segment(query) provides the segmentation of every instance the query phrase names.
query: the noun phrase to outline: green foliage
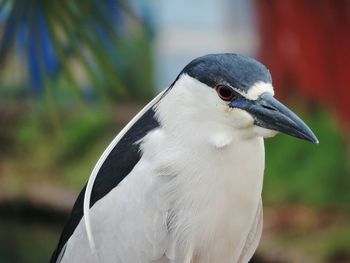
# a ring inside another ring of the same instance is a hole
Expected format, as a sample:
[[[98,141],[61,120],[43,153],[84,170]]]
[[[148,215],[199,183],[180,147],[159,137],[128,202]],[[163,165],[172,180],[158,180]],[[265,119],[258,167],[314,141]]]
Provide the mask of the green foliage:
[[[47,100],[52,107],[56,106],[54,102],[58,99],[58,91],[67,87],[70,91],[70,99],[74,98],[78,103],[82,104],[86,96],[101,101],[105,104],[115,100],[115,98],[127,98],[150,99],[153,89],[150,44],[150,34],[146,23],[134,11],[129,5],[127,0],[102,1],[90,0],[64,0],[60,1],[34,0],[19,1],[11,0],[1,0],[0,5],[0,11],[3,18],[3,36],[0,43],[0,69],[6,68],[14,58],[20,57],[21,67],[15,70],[24,71],[27,67],[28,80],[23,83],[23,87],[27,89],[28,93],[34,95],[38,98]],[[21,75],[26,75],[23,71]]]
[[[17,165],[12,175],[20,177],[24,181],[36,178],[41,178],[47,180],[65,182],[80,189],[89,175],[94,164],[108,142],[118,130],[113,121],[113,116],[105,111],[97,108],[92,108],[88,111],[83,111],[61,110],[59,118],[58,129],[57,124],[52,122],[49,112],[44,112],[39,108],[35,114],[31,111],[28,111],[28,115],[24,117],[22,122],[14,129],[13,138],[16,146],[11,154]]]
[[[305,245],[306,250],[310,253],[316,254],[321,256],[321,258],[325,258],[329,260],[335,259],[338,257],[346,256],[349,257],[350,255],[350,225],[336,225],[334,226],[320,231],[316,234],[312,236],[308,239],[303,242],[309,243]]]
[[[107,129],[107,121],[102,115],[96,114],[97,115],[74,119],[64,127],[65,130],[60,139],[62,143],[59,148],[57,156],[58,162],[71,162],[81,158],[81,155],[87,152],[105,132]]]
[[[323,112],[316,115],[304,118],[319,138],[320,144],[314,145],[283,135],[278,135],[275,139],[266,140],[266,164],[264,188],[264,199],[267,203],[274,204],[289,202],[300,202],[316,206],[333,206],[342,207],[347,206],[350,201],[350,194],[349,190],[350,182],[350,172],[346,145],[339,131],[329,115]]]

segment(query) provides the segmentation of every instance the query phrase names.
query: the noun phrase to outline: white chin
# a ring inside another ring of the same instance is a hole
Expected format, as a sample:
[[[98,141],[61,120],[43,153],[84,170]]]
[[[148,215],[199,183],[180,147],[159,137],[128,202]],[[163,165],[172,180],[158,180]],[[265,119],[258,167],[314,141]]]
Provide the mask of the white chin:
[[[265,138],[269,138],[274,136],[279,133],[277,132],[279,131],[276,131],[264,128],[258,126],[254,126],[254,132],[259,136],[261,136]]]

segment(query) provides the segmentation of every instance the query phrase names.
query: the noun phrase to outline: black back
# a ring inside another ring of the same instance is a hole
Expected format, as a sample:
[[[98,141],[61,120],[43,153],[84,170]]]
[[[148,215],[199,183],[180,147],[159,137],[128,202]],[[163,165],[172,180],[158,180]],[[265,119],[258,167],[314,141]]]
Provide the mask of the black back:
[[[111,151],[102,165],[95,180],[92,192],[90,207],[107,194],[121,182],[130,172],[141,158],[141,155],[139,151],[139,145],[135,143],[141,139],[150,131],[159,126],[159,124],[155,117],[155,113],[153,109],[149,109],[126,133]],[[86,186],[84,186],[75,203],[61,235],[59,242],[51,258],[51,263],[56,262],[58,257],[60,254],[62,249],[76,228],[83,216],[83,209],[84,197]]]

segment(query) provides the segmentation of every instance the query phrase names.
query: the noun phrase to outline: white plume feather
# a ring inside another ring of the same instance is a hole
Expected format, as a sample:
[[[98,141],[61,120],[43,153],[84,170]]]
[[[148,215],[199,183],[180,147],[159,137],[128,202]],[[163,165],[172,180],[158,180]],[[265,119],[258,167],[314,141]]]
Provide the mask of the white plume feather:
[[[135,124],[137,120],[141,118],[144,113],[156,104],[166,91],[166,89],[159,94],[150,102],[130,121],[119,133],[108,146],[103,153],[97,162],[93,169],[88,181],[84,196],[83,212],[84,216],[85,226],[89,244],[92,253],[95,254],[96,252],[96,248],[93,236],[89,213],[91,196],[92,191],[95,180],[100,169],[107,157],[116,145],[131,127]]]

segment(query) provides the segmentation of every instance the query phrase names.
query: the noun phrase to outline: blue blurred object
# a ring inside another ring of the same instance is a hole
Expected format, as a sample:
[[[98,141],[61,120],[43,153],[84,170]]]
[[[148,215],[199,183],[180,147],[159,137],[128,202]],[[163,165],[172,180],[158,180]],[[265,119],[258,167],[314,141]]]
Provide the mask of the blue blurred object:
[[[54,78],[60,74],[70,75],[65,78],[71,82],[71,87],[79,85],[68,67],[72,58],[79,61],[82,68],[88,72],[87,77],[93,78],[89,72],[109,72],[109,76],[100,76],[95,79],[94,86],[107,82],[100,78],[108,78],[109,82],[116,83],[113,79],[123,66],[124,54],[119,50],[120,40],[127,31],[122,29],[127,26],[126,15],[131,17],[143,26],[142,22],[128,5],[128,0],[123,1],[111,0],[102,1],[92,0],[60,1],[39,1],[31,0],[23,1],[7,0],[0,0],[0,22],[4,31],[0,46],[0,63],[2,67],[11,48],[15,46],[17,50],[27,65],[30,81],[30,89],[33,94],[40,97],[44,90],[45,80]],[[98,83],[96,79],[103,82]]]
[[[22,40],[24,42],[19,45],[24,47],[28,44],[28,69],[30,74],[31,88],[34,94],[37,95],[41,94],[43,90],[43,74],[47,74],[49,77],[53,77],[58,73],[60,62],[56,53],[55,52],[53,42],[49,32],[49,29],[41,7],[40,6],[35,10],[36,14],[36,19],[29,25],[25,19],[22,25],[27,28],[26,32],[28,37]],[[19,37],[16,41],[21,41]]]

